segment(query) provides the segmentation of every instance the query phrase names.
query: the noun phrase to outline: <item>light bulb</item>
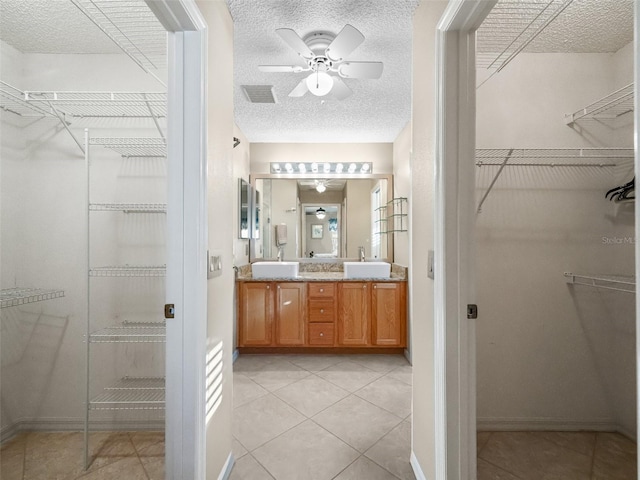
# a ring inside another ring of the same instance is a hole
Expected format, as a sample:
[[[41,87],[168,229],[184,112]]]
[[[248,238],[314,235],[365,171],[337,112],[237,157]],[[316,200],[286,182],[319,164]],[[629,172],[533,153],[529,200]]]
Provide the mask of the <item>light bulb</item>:
[[[331,91],[334,82],[332,77],[328,74],[324,72],[318,72],[316,71],[309,75],[306,80],[307,87],[312,94],[318,96],[322,96],[327,95]]]
[[[324,173],[330,173],[331,167],[330,163],[324,163]]]
[[[357,167],[355,163],[351,163],[348,168],[348,173],[355,173]]]
[[[335,171],[336,169],[336,173],[342,173],[344,167],[342,163],[338,163],[336,166]]]
[[[274,163],[272,166],[273,171],[277,173],[279,173],[281,170],[281,168],[279,164],[278,163]]]
[[[313,173],[317,173],[318,171],[318,164],[315,162],[314,161],[311,165],[311,170]]]
[[[299,172],[302,173],[306,173],[306,167],[304,163],[300,163],[298,164]]]
[[[288,173],[292,173],[293,171],[293,167],[290,163],[286,163],[285,165],[285,169]]]

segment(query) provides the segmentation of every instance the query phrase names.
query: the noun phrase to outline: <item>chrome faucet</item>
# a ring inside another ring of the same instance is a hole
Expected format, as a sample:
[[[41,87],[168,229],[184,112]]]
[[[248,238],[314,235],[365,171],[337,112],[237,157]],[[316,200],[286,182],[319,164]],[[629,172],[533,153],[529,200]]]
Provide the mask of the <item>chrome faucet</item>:
[[[285,247],[282,246],[278,247],[277,260],[277,261],[281,262],[283,260],[284,252],[284,248]]]
[[[359,260],[362,262],[366,261],[365,260],[365,250],[364,246],[359,246],[358,249]]]

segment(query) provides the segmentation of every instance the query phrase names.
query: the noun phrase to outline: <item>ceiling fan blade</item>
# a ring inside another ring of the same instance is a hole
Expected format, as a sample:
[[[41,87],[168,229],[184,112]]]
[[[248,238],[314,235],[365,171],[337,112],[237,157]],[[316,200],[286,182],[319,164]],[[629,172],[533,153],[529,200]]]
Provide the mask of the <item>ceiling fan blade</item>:
[[[301,80],[299,84],[290,92],[288,96],[291,97],[301,97],[305,95],[308,91],[307,83],[306,82],[306,78],[302,80]]]
[[[351,25],[347,24],[340,32],[326,49],[325,53],[333,62],[341,61],[352,52],[364,41],[365,37],[361,32]]]
[[[308,59],[312,58],[314,55],[313,53],[300,37],[294,30],[286,28],[281,28],[276,30],[276,33],[303,58]]]
[[[370,79],[379,79],[383,72],[383,62],[343,62],[338,68],[339,75],[345,78]]]
[[[309,68],[305,68],[301,66],[295,65],[261,65],[257,67],[260,71],[270,73],[298,73],[302,72],[306,70],[310,70]]]
[[[333,77],[334,83],[331,92],[333,96],[339,100],[343,100],[348,97],[352,94],[352,90],[348,87],[340,77],[335,76]]]

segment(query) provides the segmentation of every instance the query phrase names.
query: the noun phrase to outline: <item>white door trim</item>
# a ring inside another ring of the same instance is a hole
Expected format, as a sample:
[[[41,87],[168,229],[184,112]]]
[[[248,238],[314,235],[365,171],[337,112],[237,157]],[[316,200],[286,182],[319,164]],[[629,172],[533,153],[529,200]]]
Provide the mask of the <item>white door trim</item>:
[[[167,139],[168,145],[167,266],[166,301],[175,305],[175,318],[167,319],[166,340],[166,425],[165,474],[167,480],[204,479],[206,470],[205,401],[205,366],[207,322],[206,258],[207,240],[206,86],[207,72],[206,58],[207,40],[206,24],[194,0],[145,0],[168,31],[168,116]]]
[[[466,318],[466,305],[475,302],[473,256],[475,170],[475,31],[494,4],[496,0],[452,0],[438,23],[436,47],[436,141],[434,290],[435,357],[435,400],[436,436],[435,441],[436,479],[441,480],[463,480],[476,479],[475,351],[475,324]]]
[[[640,84],[640,62],[638,60],[640,53],[640,1],[636,1],[634,14],[635,18],[634,31],[634,56],[635,60],[634,71],[634,137],[635,159],[635,174],[637,179],[640,172]],[[636,358],[637,418],[640,419],[640,283],[636,282]],[[635,241],[635,264],[636,280],[640,271],[640,242]],[[640,208],[635,208],[635,233],[636,239],[640,239]],[[640,438],[640,422],[636,422],[637,438]],[[640,450],[637,457],[640,460]],[[640,471],[637,476],[640,480]]]

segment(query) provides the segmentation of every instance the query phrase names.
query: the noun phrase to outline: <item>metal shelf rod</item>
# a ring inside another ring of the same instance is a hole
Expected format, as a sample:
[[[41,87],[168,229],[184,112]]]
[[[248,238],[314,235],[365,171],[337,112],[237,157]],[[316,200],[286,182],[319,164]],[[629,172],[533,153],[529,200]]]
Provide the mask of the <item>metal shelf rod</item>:
[[[514,149],[510,149],[500,167],[498,171],[494,177],[487,190],[480,201],[477,210],[477,214],[481,213],[482,206],[489,194],[506,165],[513,153]]]

